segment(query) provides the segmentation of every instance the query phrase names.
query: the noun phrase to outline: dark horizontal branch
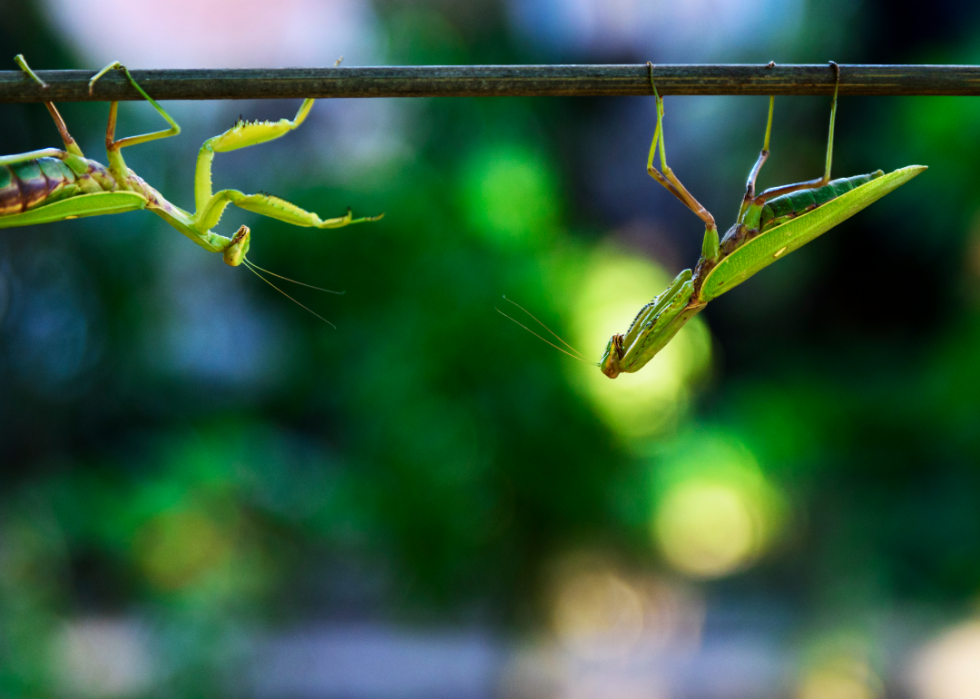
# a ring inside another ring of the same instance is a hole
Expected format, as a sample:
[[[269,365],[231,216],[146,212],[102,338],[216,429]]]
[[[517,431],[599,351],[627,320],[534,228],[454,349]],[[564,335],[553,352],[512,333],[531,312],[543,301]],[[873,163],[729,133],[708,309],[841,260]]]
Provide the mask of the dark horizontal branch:
[[[359,97],[508,96],[614,96],[651,94],[646,64],[632,65],[427,66],[201,70],[135,70],[132,75],[148,93],[159,100],[176,100]],[[666,95],[829,95],[833,88],[833,73],[829,65],[777,65],[770,68],[760,65],[663,65],[653,68],[658,91]],[[980,95],[980,66],[940,65],[841,65],[841,95]],[[94,72],[68,69],[64,71],[37,71],[49,87],[44,89],[20,71],[0,71],[0,102],[140,100],[140,96],[116,70],[97,82],[93,97],[88,93],[88,82]]]

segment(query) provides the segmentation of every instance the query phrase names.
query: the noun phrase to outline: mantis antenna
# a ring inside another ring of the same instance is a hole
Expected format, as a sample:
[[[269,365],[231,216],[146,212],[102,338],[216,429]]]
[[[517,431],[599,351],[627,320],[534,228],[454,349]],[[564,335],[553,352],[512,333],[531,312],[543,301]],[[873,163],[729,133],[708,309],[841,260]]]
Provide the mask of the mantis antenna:
[[[337,330],[337,326],[294,298],[267,279],[257,270],[262,269],[247,260],[243,258],[242,263],[260,279],[269,285],[274,289],[296,304],[333,328]],[[298,282],[270,272],[266,272],[276,276],[298,284],[323,291],[327,293],[344,293],[342,292],[334,292]]]
[[[255,264],[246,258],[246,261],[256,270],[258,270],[267,274],[292,283],[319,291],[330,294],[340,295],[344,295],[346,291],[337,291],[319,287],[302,282],[274,273]]]
[[[499,313],[524,329],[542,341],[574,359],[593,366],[598,366],[597,363],[589,362],[579,351],[564,340],[541,321],[520,305],[503,295],[504,300],[514,305],[526,314],[564,345],[572,351],[570,352],[543,337],[515,319],[499,309],[495,308]]]

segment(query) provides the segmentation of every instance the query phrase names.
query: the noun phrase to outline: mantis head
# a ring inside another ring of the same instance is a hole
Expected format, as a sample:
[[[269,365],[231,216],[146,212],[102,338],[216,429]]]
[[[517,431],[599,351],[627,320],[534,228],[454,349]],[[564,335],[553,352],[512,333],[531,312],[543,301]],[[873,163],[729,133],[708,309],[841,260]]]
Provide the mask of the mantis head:
[[[229,246],[225,249],[223,254],[225,263],[232,266],[237,266],[241,264],[250,247],[250,229],[243,224],[232,238]]]
[[[614,379],[623,371],[620,362],[624,355],[623,346],[624,335],[620,334],[614,334],[610,340],[599,364],[601,372],[608,377]]]

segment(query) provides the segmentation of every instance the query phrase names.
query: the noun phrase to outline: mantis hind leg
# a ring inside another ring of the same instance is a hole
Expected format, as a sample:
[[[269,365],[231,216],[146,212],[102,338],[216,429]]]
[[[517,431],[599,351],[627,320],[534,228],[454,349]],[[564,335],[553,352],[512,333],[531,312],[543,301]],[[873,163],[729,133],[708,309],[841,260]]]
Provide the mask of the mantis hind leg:
[[[44,102],[45,106],[49,112],[57,128],[65,146],[67,152],[80,157],[85,157],[73,138],[68,131],[66,124],[55,106],[52,102]],[[27,63],[26,60],[22,54],[18,54],[14,59],[19,67],[44,88],[48,87],[46,83],[37,76]]]
[[[11,165],[22,162],[39,159],[45,157],[50,157],[62,159],[66,158],[66,152],[55,148],[46,148],[19,154],[0,156],[0,166]]]
[[[768,117],[763,149],[761,150],[757,160],[750,172],[747,182],[746,189],[746,194],[744,198],[743,209],[755,196],[755,189],[757,177],[763,165],[770,155],[770,142],[771,128],[773,119],[774,101],[774,96],[770,96],[770,101]]]
[[[95,83],[111,70],[118,70],[123,72],[129,82],[154,108],[170,125],[170,129],[115,140],[115,135],[118,107],[118,101],[111,102],[106,134],[106,147],[110,170],[119,183],[125,182],[129,179],[130,173],[120,152],[122,148],[180,134],[180,127],[161,106],[142,89],[125,67],[118,62],[113,62],[97,73],[89,82],[89,94],[93,94]]]
[[[715,227],[715,222],[713,217],[689,192],[680,181],[667,164],[665,150],[663,122],[664,113],[663,100],[659,95],[653,81],[652,73],[653,67],[652,63],[648,62],[648,73],[652,90],[656,99],[657,115],[657,125],[649,153],[647,166],[648,174],[674,195],[710,227]],[[659,147],[662,173],[657,171],[653,163],[655,154]]]
[[[814,180],[777,187],[766,190],[754,198],[753,205],[763,206],[767,200],[797,191],[819,188],[829,183],[831,178],[834,132],[838,95],[840,76],[840,67],[831,60],[830,65],[835,73],[835,85],[830,120],[827,149],[825,163],[825,170],[822,177]]]
[[[118,70],[122,72],[130,83],[140,94],[165,120],[170,125],[169,129],[140,135],[127,137],[117,140],[115,138],[115,132],[118,102],[112,102],[110,106],[110,113],[106,136],[106,145],[111,157],[111,153],[116,153],[122,148],[164,138],[178,135],[181,131],[180,127],[170,115],[151,97],[145,92],[132,76],[126,67],[117,61],[110,64],[97,73],[89,82],[89,95],[93,94],[95,83],[111,70]]]
[[[648,62],[648,73],[652,90],[656,99],[657,117],[657,125],[648,156],[647,169],[649,175],[668,190],[705,223],[705,235],[701,254],[712,261],[718,257],[719,241],[715,219],[710,212],[693,197],[669,167],[666,160],[663,124],[663,100],[658,93],[653,80],[653,64]],[[654,167],[654,157],[659,147],[661,172]]]

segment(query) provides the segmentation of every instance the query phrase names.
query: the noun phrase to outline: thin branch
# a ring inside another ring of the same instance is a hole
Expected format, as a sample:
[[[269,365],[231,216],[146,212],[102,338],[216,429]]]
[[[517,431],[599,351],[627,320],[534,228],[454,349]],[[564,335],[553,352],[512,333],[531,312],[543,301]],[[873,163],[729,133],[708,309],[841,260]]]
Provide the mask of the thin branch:
[[[351,67],[212,70],[135,70],[131,73],[148,93],[160,100],[174,100],[363,97],[502,96],[615,96],[651,94],[646,64],[636,65],[566,65]],[[661,95],[831,95],[835,76],[828,65],[777,65],[770,67],[759,65],[655,65],[653,75]],[[980,95],[980,66],[958,65],[842,65],[840,95]],[[20,71],[0,71],[0,102],[140,100],[140,95],[115,71],[97,82],[93,96],[88,95],[88,82],[95,72],[76,70],[36,72],[49,86],[46,90]]]

